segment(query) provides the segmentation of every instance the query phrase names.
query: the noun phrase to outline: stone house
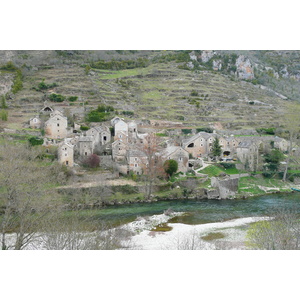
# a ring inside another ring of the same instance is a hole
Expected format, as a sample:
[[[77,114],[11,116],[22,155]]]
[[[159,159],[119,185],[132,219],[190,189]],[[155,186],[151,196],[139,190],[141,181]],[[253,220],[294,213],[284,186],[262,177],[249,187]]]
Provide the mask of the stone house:
[[[127,157],[128,169],[129,173],[131,171],[135,174],[139,175],[143,174],[147,165],[147,157],[145,153],[139,150],[128,150],[127,153]]]
[[[128,124],[122,120],[120,120],[114,125],[115,137],[116,140],[116,136],[117,138],[121,132],[128,136]]]
[[[94,141],[92,137],[90,136],[81,136],[78,141],[78,147],[80,156],[85,157],[89,156],[94,153]]]
[[[51,139],[62,139],[66,137],[67,137],[68,132],[67,131],[68,124],[67,119],[62,113],[58,111],[54,111],[54,112],[50,114],[50,118],[45,122],[45,136]]]
[[[232,136],[228,137],[221,137],[219,138],[219,142],[222,148],[222,156],[226,157],[230,156],[231,157],[235,155],[236,154],[236,150],[240,142],[240,140],[239,139]]]
[[[247,166],[252,172],[254,169],[254,167],[257,163],[259,152],[259,145],[253,141],[250,140],[241,142],[240,143],[237,148],[237,157],[245,166],[246,164],[249,166]]]
[[[58,149],[58,159],[60,164],[63,164],[67,166],[73,167],[74,163],[74,145],[73,145],[66,141],[62,142],[64,143],[59,144]]]
[[[125,143],[128,143],[128,133],[121,131],[119,131],[116,136],[116,133],[114,137],[115,142],[116,140],[120,140]]]
[[[184,149],[194,157],[194,158],[206,156],[210,154],[212,147],[214,139],[215,141],[216,134],[212,134],[205,132],[200,132],[188,139],[183,140],[182,143],[182,148]]]
[[[166,161],[171,159],[177,161],[178,165],[178,172],[186,173],[188,169],[189,154],[190,153],[182,148],[183,147],[177,146],[170,146],[166,148],[160,153],[160,155],[163,161]]]
[[[30,128],[34,128],[38,129],[41,128],[42,121],[41,120],[38,116],[35,117],[30,119],[29,124]]]
[[[114,161],[124,161],[126,158],[128,148],[128,144],[123,142],[122,140],[117,140],[112,143],[112,157]]]

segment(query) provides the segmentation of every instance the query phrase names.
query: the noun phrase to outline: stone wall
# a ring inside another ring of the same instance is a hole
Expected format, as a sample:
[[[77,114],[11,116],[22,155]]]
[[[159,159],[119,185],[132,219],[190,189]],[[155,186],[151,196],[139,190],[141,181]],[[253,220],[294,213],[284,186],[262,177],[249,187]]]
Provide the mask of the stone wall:
[[[216,188],[219,194],[219,198],[221,199],[225,199],[229,198],[234,197],[238,190],[238,186],[239,178],[231,178],[221,179],[214,177],[211,178],[211,183],[212,187]]]

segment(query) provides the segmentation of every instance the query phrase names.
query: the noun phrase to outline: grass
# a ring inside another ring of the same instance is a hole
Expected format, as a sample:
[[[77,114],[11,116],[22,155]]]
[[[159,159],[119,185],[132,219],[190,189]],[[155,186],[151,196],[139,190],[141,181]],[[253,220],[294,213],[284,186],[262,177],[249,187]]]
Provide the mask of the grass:
[[[223,172],[226,170],[222,169],[221,168],[214,165],[211,165],[197,172],[200,173],[206,174],[210,177],[214,177],[218,176]]]
[[[223,233],[219,232],[214,232],[210,233],[200,238],[205,241],[210,241],[218,239],[221,239],[225,237],[225,235]]]

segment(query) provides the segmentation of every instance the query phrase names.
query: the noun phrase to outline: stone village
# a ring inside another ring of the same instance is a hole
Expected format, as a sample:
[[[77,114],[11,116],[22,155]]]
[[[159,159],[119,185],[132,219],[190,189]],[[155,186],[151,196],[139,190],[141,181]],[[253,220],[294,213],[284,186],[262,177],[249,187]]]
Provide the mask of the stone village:
[[[214,141],[218,137],[222,152],[219,159],[225,161],[238,161],[243,166],[247,165],[248,171],[254,171],[260,150],[272,146],[284,152],[288,150],[288,143],[285,139],[274,136],[262,136],[258,135],[244,136],[224,135],[214,131],[210,133],[202,131],[192,133],[187,137],[183,135],[180,129],[171,130],[166,134],[159,135],[161,124],[165,128],[176,122],[158,121],[138,121],[132,120],[126,121],[122,118],[117,116],[109,121],[97,123],[86,130],[80,130],[80,126],[74,123],[73,127],[68,127],[68,120],[61,111],[45,105],[40,114],[44,116],[44,123],[39,115],[29,120],[29,127],[43,129],[45,134],[43,146],[47,148],[53,146],[57,147],[58,162],[69,167],[76,166],[93,154],[97,154],[100,158],[100,166],[113,166],[115,171],[121,175],[135,174],[140,176],[146,172],[149,161],[149,149],[153,148],[156,158],[164,162],[171,159],[178,162],[178,172],[184,173],[193,171],[197,177],[202,175],[194,171],[215,160],[211,153]],[[151,137],[159,137],[159,144],[153,147]],[[212,185],[216,186],[220,185],[220,181],[212,181]],[[229,189],[226,193],[232,194]]]

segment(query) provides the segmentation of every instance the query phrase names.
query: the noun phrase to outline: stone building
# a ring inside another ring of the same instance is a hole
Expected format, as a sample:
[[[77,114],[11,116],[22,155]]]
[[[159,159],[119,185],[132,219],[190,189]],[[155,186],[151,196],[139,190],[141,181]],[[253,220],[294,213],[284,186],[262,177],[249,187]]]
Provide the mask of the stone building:
[[[183,140],[182,143],[182,148],[184,149],[194,157],[194,158],[206,156],[210,154],[212,147],[214,139],[215,141],[216,134],[213,134],[205,132],[200,132],[188,139]]]
[[[127,157],[128,169],[129,173],[131,171],[135,174],[139,175],[143,174],[146,168],[147,164],[147,157],[145,153],[139,150],[128,150],[127,153]]]
[[[88,136],[81,136],[78,141],[78,147],[79,153],[81,157],[85,157],[89,156],[95,152],[93,152],[94,148],[94,142],[92,137]]]
[[[160,155],[163,161],[169,160],[171,159],[177,161],[178,165],[178,172],[181,172],[186,173],[188,169],[189,154],[190,153],[182,148],[183,147],[177,146],[170,146],[166,148],[160,153]]]
[[[252,171],[254,170],[255,166],[257,163],[259,152],[259,147],[254,141],[248,140],[249,141],[244,141],[239,144],[237,148],[237,158],[248,168]]]
[[[114,161],[123,161],[126,159],[128,148],[128,144],[123,142],[122,140],[117,140],[112,143],[112,157]]]
[[[30,119],[29,124],[30,128],[34,128],[38,129],[41,128],[42,121],[41,120],[38,116],[35,117]]]
[[[68,166],[73,167],[74,163],[74,145],[73,145],[66,141],[62,142],[64,143],[59,144],[58,149],[58,159],[60,163],[65,165]]]
[[[67,119],[61,112],[57,110],[50,114],[50,118],[45,122],[45,135],[47,138],[54,139],[62,139],[66,137],[67,137],[68,132],[67,131],[68,124]]]

